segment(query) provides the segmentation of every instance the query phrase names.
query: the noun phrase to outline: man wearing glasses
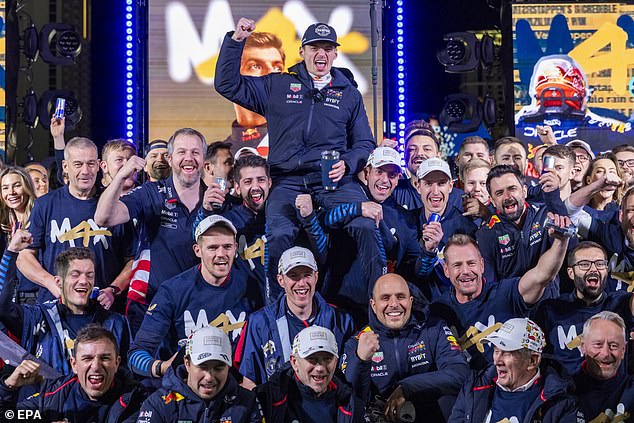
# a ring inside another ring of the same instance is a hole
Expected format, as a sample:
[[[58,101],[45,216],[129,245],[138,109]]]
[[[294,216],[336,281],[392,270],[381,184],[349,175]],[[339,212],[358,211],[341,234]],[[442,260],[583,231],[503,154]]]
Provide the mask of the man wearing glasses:
[[[621,167],[623,169],[625,182],[627,188],[634,186],[634,146],[626,144],[624,144],[616,147],[611,151],[616,155],[618,163]]]
[[[628,334],[634,325],[633,311],[634,307],[633,295],[627,291],[605,292],[605,286],[608,273],[607,253],[602,246],[597,243],[589,241],[582,241],[569,253],[567,271],[569,276],[574,282],[574,291],[555,299],[545,300],[539,305],[535,314],[535,320],[547,336],[547,346],[545,352],[553,355],[565,368],[569,374],[575,374],[580,370],[583,359],[581,348],[581,337],[584,321],[602,311],[611,311],[621,316],[625,320]]]
[[[595,156],[589,144],[582,140],[577,139],[567,143],[566,146],[573,148],[576,155],[576,162],[573,170],[575,171],[574,176],[571,182],[573,192],[580,188],[584,185],[584,179],[590,164],[590,160],[594,160]]]

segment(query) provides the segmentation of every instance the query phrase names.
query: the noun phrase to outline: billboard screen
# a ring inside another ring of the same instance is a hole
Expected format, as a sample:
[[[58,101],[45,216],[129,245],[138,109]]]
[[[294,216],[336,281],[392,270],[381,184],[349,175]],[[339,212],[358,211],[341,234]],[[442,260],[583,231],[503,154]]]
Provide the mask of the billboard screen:
[[[372,117],[371,60],[369,8],[367,0],[322,0],[318,1],[300,0],[179,0],[151,0],[149,6],[149,140],[160,138],[167,139],[177,128],[190,127],[198,129],[211,141],[230,141],[239,146],[259,146],[266,141],[266,126],[263,118],[232,104],[214,91],[213,82],[217,55],[226,32],[233,30],[240,17],[256,20],[256,32],[269,33],[261,43],[250,50],[252,54],[247,57],[247,48],[243,55],[241,73],[255,75],[286,69],[300,61],[299,51],[301,35],[310,24],[319,21],[329,23],[337,32],[340,45],[334,65],[351,69],[363,95],[368,115]],[[380,96],[377,104],[383,104]]]
[[[514,95],[516,136],[532,146],[541,143],[536,128],[539,124],[551,126],[559,143],[580,139],[589,143],[596,152],[607,151],[616,145],[634,142],[632,127],[634,107],[634,3],[526,3],[512,4],[513,27]]]

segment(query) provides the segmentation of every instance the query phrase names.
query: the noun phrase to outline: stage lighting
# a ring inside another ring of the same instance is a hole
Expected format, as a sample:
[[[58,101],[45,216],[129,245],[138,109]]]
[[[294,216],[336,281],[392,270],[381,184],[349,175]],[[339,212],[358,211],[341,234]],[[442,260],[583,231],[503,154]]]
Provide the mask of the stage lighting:
[[[78,99],[77,99],[72,91],[62,90],[48,90],[42,95],[38,103],[38,114],[42,127],[49,131],[50,127],[50,121],[55,109],[57,98],[63,98],[66,100],[65,111],[65,124],[66,130],[74,130],[76,124],[81,120],[82,114]]]
[[[478,41],[475,34],[467,32],[455,32],[444,35],[445,46],[437,52],[437,57],[439,61],[445,68],[446,72],[455,73],[470,72],[476,69],[480,60],[480,50]]]
[[[456,32],[444,35],[445,46],[437,52],[437,57],[440,63],[445,67],[445,71],[451,73],[463,73],[475,71],[480,63],[485,69],[493,64],[498,54],[492,37],[488,35],[483,35],[480,41],[475,34],[467,32]]]
[[[448,95],[445,99],[445,104],[440,114],[440,122],[447,127],[449,132],[461,133],[474,132],[479,128],[482,122],[482,106],[478,100],[474,95],[463,93]]]
[[[32,128],[36,127],[38,123],[37,102],[37,97],[33,89],[29,89],[27,93],[23,98],[22,107],[22,120],[28,127]]]
[[[81,39],[79,34],[73,25],[61,23],[48,23],[41,28],[40,35],[40,54],[43,60],[47,63],[55,65],[70,65],[75,64],[75,58],[81,53]]]
[[[23,38],[23,50],[24,54],[30,62],[36,61],[39,55],[38,42],[38,33],[36,28],[33,24],[24,30],[22,40]]]

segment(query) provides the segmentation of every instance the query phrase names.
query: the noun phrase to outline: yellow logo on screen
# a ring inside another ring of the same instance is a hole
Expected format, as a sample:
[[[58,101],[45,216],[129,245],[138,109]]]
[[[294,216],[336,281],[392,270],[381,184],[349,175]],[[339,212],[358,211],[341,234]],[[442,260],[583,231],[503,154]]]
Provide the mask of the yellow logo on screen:
[[[173,2],[166,7],[165,15],[169,73],[172,80],[176,82],[186,82],[192,77],[192,69],[200,81],[208,85],[212,85],[219,49],[226,32],[234,30],[234,23],[238,20],[232,14],[229,0],[212,0],[209,4],[202,26],[195,25],[192,18],[192,12],[181,2]],[[303,2],[289,1],[281,7],[271,7],[256,23],[256,31],[273,33],[282,41],[282,47],[286,56],[285,69],[302,60],[299,54],[301,31],[310,23],[318,21]],[[367,37],[356,31],[342,32],[338,33],[338,41],[341,45],[338,49],[340,60],[347,55],[358,55],[368,51],[369,41]],[[347,28],[353,20],[352,8],[339,7],[327,22],[336,28]],[[360,90],[367,85],[367,81],[362,81],[362,75],[355,74]],[[343,67],[351,67],[348,61]]]

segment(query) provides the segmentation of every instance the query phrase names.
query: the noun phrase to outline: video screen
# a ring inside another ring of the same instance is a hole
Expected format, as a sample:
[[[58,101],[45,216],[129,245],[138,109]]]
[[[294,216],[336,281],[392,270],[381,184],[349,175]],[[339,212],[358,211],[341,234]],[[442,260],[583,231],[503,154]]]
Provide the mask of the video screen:
[[[625,3],[524,3],[512,4],[513,27],[514,95],[516,136],[531,146],[541,143],[536,128],[539,124],[552,126],[556,138],[560,144],[579,139],[588,142],[596,152],[606,151],[619,144],[634,142],[632,127],[634,106],[634,5]]]
[[[149,141],[158,138],[166,139],[179,127],[192,127],[201,131],[209,141],[228,141],[234,144],[234,151],[243,146],[254,147],[265,156],[268,149],[265,118],[228,101],[215,92],[213,84],[217,55],[225,34],[233,29],[241,16],[255,20],[259,39],[251,48],[245,48],[242,59],[241,74],[262,75],[272,72],[283,71],[302,60],[299,54],[300,41],[305,29],[314,22],[324,22],[335,27],[340,45],[334,66],[347,68],[352,72],[362,94],[368,115],[372,123],[372,96],[369,3],[365,0],[274,1],[234,0],[189,0],[185,1],[153,0],[149,2]],[[383,104],[380,96],[377,104]]]

